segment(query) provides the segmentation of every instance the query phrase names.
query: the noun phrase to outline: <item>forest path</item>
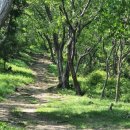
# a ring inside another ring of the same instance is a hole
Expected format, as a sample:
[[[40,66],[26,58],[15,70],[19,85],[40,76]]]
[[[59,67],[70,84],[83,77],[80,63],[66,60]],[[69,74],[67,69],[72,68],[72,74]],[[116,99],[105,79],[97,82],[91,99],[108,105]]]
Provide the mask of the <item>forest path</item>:
[[[19,91],[12,95],[10,95],[6,101],[0,103],[0,121],[7,122],[15,126],[21,126],[28,130],[59,130],[74,129],[71,126],[63,124],[57,124],[56,121],[49,121],[48,122],[47,117],[42,117],[42,118],[38,116],[36,111],[38,107],[50,101],[50,99],[62,99],[62,96],[58,95],[59,94],[50,93],[46,91],[47,89],[53,86],[56,86],[57,82],[57,78],[50,73],[49,73],[47,69],[49,64],[51,64],[50,60],[46,57],[41,55],[34,55],[33,57],[34,61],[31,65],[30,68],[33,70],[36,77],[36,81],[34,84],[30,84],[22,87]]]

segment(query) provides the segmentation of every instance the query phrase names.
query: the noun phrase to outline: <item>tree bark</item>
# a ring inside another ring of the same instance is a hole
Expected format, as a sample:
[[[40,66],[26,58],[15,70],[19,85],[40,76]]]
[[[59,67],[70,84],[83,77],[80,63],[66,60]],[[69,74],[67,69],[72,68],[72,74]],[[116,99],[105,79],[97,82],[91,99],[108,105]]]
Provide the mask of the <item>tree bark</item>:
[[[70,71],[68,62],[67,61],[65,71],[63,77],[63,87],[65,88],[69,88],[70,84],[69,86],[69,73]]]
[[[76,94],[78,95],[82,95],[82,91],[81,90],[80,85],[77,79],[77,75],[74,68],[74,62],[73,64],[74,56],[75,44],[74,40],[72,37],[73,40],[70,40],[70,43],[68,45],[68,58],[69,68],[72,76],[73,82],[74,88],[75,86]]]
[[[57,53],[56,51],[57,55],[57,62],[58,74],[59,78],[58,76],[59,80],[59,82],[58,87],[62,87],[63,73],[63,63],[62,65],[63,60],[62,53],[60,49],[58,47]]]
[[[52,45],[52,43],[49,37],[47,36],[49,35],[44,34],[44,36],[46,39],[48,43],[49,48],[51,56],[51,59],[54,64],[56,64],[56,60],[55,59],[53,50]]]
[[[0,27],[3,25],[6,19],[7,18],[11,8],[11,6],[13,2],[13,0],[1,0],[0,7]]]

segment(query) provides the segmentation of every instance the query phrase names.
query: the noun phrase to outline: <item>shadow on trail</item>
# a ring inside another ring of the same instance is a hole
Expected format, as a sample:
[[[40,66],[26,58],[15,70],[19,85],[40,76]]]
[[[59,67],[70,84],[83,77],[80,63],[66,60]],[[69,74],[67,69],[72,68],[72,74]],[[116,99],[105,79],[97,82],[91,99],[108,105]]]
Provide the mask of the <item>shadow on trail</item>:
[[[22,112],[18,111],[13,113],[14,112],[10,113],[17,119],[20,119],[21,121],[30,123],[34,125],[41,126],[43,126],[43,123],[46,127],[46,125],[50,125],[51,128],[51,124],[53,128],[60,126],[63,126],[64,129],[64,126],[71,126],[70,129],[79,129],[83,127],[90,129],[105,129],[103,130],[110,129],[112,130],[126,128],[130,128],[130,126],[129,124],[124,126],[121,126],[122,123],[128,121],[129,123],[130,119],[128,118],[124,118],[126,113],[127,113],[126,111],[116,110],[115,110],[112,112],[111,112],[107,110],[102,110],[104,111],[93,111],[85,113],[81,113],[79,114],[68,112],[70,113],[66,113],[63,111],[45,112]],[[19,123],[16,124],[19,125]],[[49,130],[49,128],[47,129]]]
[[[78,129],[82,127],[84,127],[90,129],[121,129],[122,127],[125,128],[130,128],[130,125],[121,126],[122,123],[128,121],[129,123],[130,119],[129,118],[125,118],[127,111],[115,110],[112,112],[107,110],[99,111],[93,111],[79,114],[75,113],[70,112],[72,111],[66,112],[64,110],[62,111],[57,111],[59,110],[52,112],[39,112],[38,115],[43,120],[54,121],[58,123],[55,123],[55,125],[60,124],[69,124],[75,126],[77,130]]]

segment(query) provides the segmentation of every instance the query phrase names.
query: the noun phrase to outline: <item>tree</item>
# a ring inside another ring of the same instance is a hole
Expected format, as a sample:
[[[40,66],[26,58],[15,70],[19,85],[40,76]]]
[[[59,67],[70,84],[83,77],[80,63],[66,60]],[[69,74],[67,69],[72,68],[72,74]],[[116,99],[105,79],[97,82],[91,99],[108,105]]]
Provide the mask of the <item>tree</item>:
[[[52,4],[50,1],[43,2],[39,1],[38,5],[36,5],[34,6],[35,16],[37,17],[38,27],[37,27],[40,31],[40,35],[43,35],[47,42],[50,50],[51,55],[51,59],[56,63],[58,72],[58,76],[59,82],[58,87],[62,88],[66,88],[69,87],[69,70],[68,63],[66,63],[65,68],[63,64],[65,61],[63,55],[63,51],[65,47],[66,43],[67,35],[67,31],[65,27],[64,19],[65,18],[61,17],[59,7],[59,2],[53,2],[53,7],[51,4]],[[42,7],[41,5],[42,3]],[[54,55],[55,53],[55,57]]]
[[[1,29],[4,29],[5,31],[3,40],[1,40],[0,47],[0,57],[3,59],[4,63],[4,69],[6,69],[6,62],[10,61],[8,60],[15,57],[19,52],[21,48],[20,44],[17,39],[18,30],[17,25],[18,27],[17,20],[22,14],[24,9],[25,6],[26,8],[26,0],[22,0],[24,1],[13,1],[12,5],[13,5],[10,11],[9,16],[6,23],[7,23],[5,27]]]
[[[67,44],[68,50],[68,62],[72,77],[73,81],[73,84],[76,90],[76,92],[78,95],[82,95],[82,94],[81,90],[80,85],[77,79],[77,76],[74,65],[74,59],[76,52],[76,45],[78,42],[78,40],[83,30],[87,28],[96,18],[98,16],[101,9],[102,3],[101,1],[95,2],[90,0],[86,1],[82,1],[82,2],[71,0],[73,1],[68,1],[62,0],[60,9],[62,13],[62,14],[65,18],[66,23],[68,30],[68,46]],[[91,12],[92,10],[92,14]]]

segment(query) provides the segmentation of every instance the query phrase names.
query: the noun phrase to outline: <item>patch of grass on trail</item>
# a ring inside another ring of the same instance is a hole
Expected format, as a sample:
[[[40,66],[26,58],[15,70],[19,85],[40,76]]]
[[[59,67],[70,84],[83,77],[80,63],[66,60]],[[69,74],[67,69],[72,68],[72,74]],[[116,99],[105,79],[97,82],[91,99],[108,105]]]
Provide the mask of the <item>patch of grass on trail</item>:
[[[12,126],[6,123],[0,122],[0,130],[25,130],[23,129],[19,127],[19,129],[17,126],[17,128],[14,126]]]
[[[0,100],[4,99],[7,95],[13,93],[15,88],[15,87],[19,87],[24,85],[27,84],[34,82],[34,78],[33,71],[28,67],[26,63],[20,60],[15,60],[17,59],[13,60],[9,63],[7,64],[8,68],[10,66],[12,67],[12,71],[4,71],[2,67],[2,61],[0,64]]]
[[[85,96],[83,97],[71,96],[67,95],[67,96],[64,95],[62,100],[59,100],[61,101],[55,99],[49,103],[46,104],[38,108],[37,112],[39,116],[48,120],[49,121],[53,121],[59,123],[57,122],[64,124],[69,124],[74,126],[78,129],[82,128],[95,129],[123,129],[130,128],[130,118],[127,118],[127,113],[130,112],[130,104],[124,103],[121,102],[121,103],[114,104],[113,109],[113,111],[110,111],[109,108],[111,101],[109,100],[102,100],[89,98]]]

